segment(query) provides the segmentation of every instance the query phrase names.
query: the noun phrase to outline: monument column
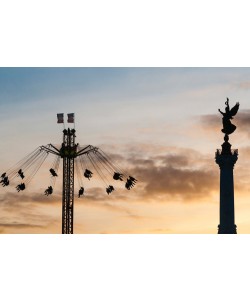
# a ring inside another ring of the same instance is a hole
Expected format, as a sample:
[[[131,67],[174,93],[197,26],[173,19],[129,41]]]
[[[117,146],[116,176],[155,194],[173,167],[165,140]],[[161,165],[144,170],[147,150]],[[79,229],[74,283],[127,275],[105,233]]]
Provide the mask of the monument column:
[[[228,142],[225,141],[222,146],[222,151],[217,149],[216,156],[216,162],[220,168],[220,223],[218,227],[218,234],[237,234],[235,222],[234,205],[234,179],[233,172],[234,166],[238,158],[238,150],[231,150],[225,153],[224,149],[227,142],[231,146]]]
[[[235,131],[236,127],[230,121],[237,112],[239,107],[239,102],[230,110],[229,105],[229,100],[227,97],[226,105],[226,109],[225,113],[219,111],[223,116],[222,122],[223,124],[223,128],[221,131],[225,134],[224,138],[224,142],[222,145],[222,150],[217,150],[215,157],[216,162],[220,168],[220,223],[218,226],[218,234],[236,234],[237,232],[235,223],[234,204],[234,177],[233,172],[234,166],[238,158],[238,150],[232,150],[229,141],[229,135]]]

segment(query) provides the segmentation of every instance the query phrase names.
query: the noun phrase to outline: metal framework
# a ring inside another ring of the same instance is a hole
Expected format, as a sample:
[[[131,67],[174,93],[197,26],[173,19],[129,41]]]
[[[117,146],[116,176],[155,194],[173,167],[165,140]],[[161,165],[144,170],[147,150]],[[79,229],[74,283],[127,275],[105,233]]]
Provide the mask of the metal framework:
[[[63,142],[60,150],[51,144],[48,145],[48,147],[42,146],[41,149],[47,152],[55,155],[59,155],[63,160],[63,178],[62,201],[62,234],[73,234],[73,226],[74,204],[74,159],[78,156],[80,156],[99,149],[90,145],[78,151],[77,150],[78,144],[75,144],[75,129],[68,128],[63,130]]]
[[[63,136],[63,141],[64,141],[62,145],[61,152],[63,159],[63,180],[62,201],[62,234],[73,234],[73,225],[74,191],[74,159],[76,154],[75,137],[75,130],[73,129],[63,130],[64,135]]]

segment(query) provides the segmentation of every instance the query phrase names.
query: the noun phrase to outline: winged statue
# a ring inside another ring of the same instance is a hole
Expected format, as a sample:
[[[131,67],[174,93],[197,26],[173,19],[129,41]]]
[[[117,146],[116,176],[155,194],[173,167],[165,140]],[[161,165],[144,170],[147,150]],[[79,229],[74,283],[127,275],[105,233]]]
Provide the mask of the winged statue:
[[[229,105],[229,101],[228,97],[226,103],[225,101],[226,109],[225,107],[225,112],[222,112],[220,109],[218,110],[223,116],[222,120],[223,128],[221,131],[226,134],[228,135],[233,133],[235,131],[236,127],[235,125],[230,122],[237,113],[239,108],[239,102],[237,102],[235,106],[230,109]]]

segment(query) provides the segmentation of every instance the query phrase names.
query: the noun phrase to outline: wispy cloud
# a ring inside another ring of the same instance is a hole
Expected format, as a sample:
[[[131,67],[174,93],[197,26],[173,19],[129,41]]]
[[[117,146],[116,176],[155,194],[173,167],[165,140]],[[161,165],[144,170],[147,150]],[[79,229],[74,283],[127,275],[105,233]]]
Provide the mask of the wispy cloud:
[[[250,109],[246,109],[244,110],[239,111],[232,121],[232,123],[236,125],[239,133],[245,133],[250,134]],[[212,131],[218,131],[219,128],[222,128],[222,118],[220,114],[216,114],[204,115],[199,118],[199,122],[203,127],[204,129]]]
[[[243,81],[238,84],[239,88],[246,90],[250,89],[250,81]]]
[[[0,202],[1,204],[6,206],[10,204],[11,204],[11,206],[17,205],[15,206],[22,205],[27,205],[31,203],[35,204],[37,203],[46,204],[50,204],[59,203],[61,200],[61,196],[57,195],[55,195],[48,197],[47,196],[36,193],[29,193],[26,189],[26,191],[18,193],[16,192],[10,192],[2,193],[0,197]]]
[[[12,223],[0,223],[0,227],[14,227],[14,228],[18,227],[22,228],[33,227],[31,228],[35,227],[39,227],[42,228],[45,226],[33,224],[30,224],[26,223],[28,224],[22,223],[14,222]]]
[[[164,157],[153,157],[143,162],[143,160],[135,160],[135,166],[133,171],[144,185],[143,195],[141,195],[142,199],[146,195],[146,199],[161,200],[172,200],[176,199],[187,200],[201,200],[208,197],[218,185],[218,179],[214,170],[206,166],[206,168],[192,164],[192,159],[189,159],[188,150],[186,155],[179,155],[175,157],[174,155],[167,155]],[[206,164],[206,158],[203,163]]]

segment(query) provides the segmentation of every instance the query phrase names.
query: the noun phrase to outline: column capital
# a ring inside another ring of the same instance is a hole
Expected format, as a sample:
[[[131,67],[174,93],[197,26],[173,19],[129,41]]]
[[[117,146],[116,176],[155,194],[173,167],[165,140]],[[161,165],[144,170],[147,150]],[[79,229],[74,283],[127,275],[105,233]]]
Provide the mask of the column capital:
[[[234,150],[232,150],[231,154],[222,154],[221,150],[217,150],[215,154],[215,159],[216,163],[221,167],[219,168],[233,168],[234,166],[234,165],[238,159],[238,150],[236,149]]]

